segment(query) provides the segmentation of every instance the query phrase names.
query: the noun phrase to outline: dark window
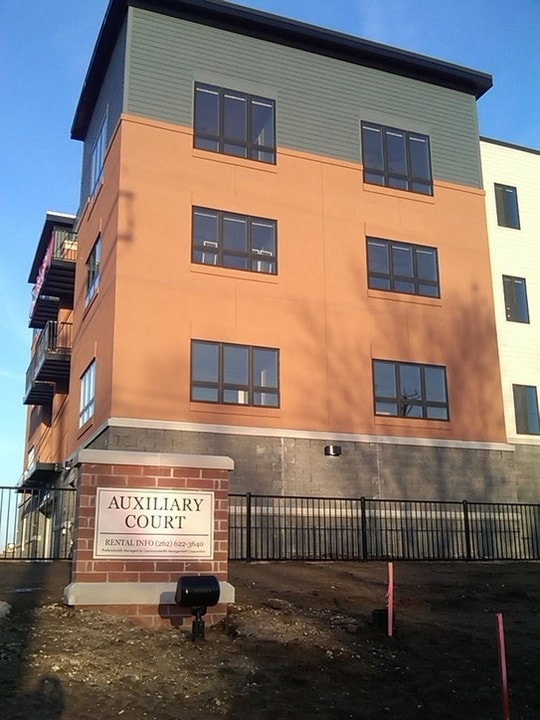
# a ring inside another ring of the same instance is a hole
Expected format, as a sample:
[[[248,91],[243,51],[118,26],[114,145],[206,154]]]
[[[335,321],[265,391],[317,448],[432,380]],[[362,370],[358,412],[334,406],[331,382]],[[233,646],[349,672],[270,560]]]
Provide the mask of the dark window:
[[[516,229],[520,229],[519,213],[518,208],[517,191],[515,187],[498,184],[494,183],[496,203],[497,221],[499,226],[507,227]]]
[[[527,298],[526,282],[524,278],[508,276],[503,276],[503,283],[506,314],[506,319],[510,321],[528,323],[529,321],[529,316]]]
[[[87,306],[96,293],[99,285],[100,275],[101,251],[101,237],[100,235],[94,245],[86,264],[87,280],[85,302]]]
[[[276,241],[276,221],[204,208],[194,207],[193,212],[193,228],[192,261],[198,263],[270,274],[277,274]]]
[[[91,164],[91,178],[90,182],[91,186],[91,193],[94,193],[102,177],[103,173],[107,143],[107,114],[102,122],[97,138],[92,149]]]
[[[537,389],[535,386],[513,385],[514,402],[516,422],[516,431],[520,434],[540,434],[540,420],[537,393]]]
[[[276,156],[275,141],[275,104],[273,100],[200,83],[195,83],[195,94],[194,147],[269,163],[275,163]]]
[[[402,362],[379,360],[373,360],[375,414],[436,420],[449,420],[449,414],[445,368],[441,366],[424,365]]]
[[[81,377],[80,409],[79,418],[79,427],[81,427],[92,418],[94,414],[95,404],[96,376],[96,362],[94,359],[85,371]]]
[[[266,407],[279,407],[279,353],[277,349],[255,347],[233,344],[202,341],[192,341],[191,370],[191,401]]]
[[[368,262],[368,283],[370,288],[435,297],[440,297],[437,249],[376,238],[367,238]]]
[[[433,195],[433,187],[430,154],[430,146],[429,137],[425,135],[370,123],[362,122],[362,144],[364,175],[364,182],[429,195]]]

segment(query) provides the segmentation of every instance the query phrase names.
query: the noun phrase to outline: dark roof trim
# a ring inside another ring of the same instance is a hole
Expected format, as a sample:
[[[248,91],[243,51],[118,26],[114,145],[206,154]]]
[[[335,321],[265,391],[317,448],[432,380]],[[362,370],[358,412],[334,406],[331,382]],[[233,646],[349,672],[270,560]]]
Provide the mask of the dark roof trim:
[[[34,258],[28,281],[30,283],[35,283],[44,257],[50,242],[52,232],[55,226],[60,226],[70,230],[73,229],[76,219],[75,215],[52,212],[47,212],[46,217]]]
[[[480,136],[480,141],[481,141],[513,149],[533,154],[540,155],[540,149],[532,148],[496,139],[489,138],[484,136]]]
[[[492,87],[492,77],[488,74],[432,58],[286,18],[218,0],[110,0],[90,63],[71,130],[71,138],[81,140],[85,138],[93,109],[117,38],[125,18],[128,5],[166,14],[292,47],[445,87],[472,95],[477,99]]]

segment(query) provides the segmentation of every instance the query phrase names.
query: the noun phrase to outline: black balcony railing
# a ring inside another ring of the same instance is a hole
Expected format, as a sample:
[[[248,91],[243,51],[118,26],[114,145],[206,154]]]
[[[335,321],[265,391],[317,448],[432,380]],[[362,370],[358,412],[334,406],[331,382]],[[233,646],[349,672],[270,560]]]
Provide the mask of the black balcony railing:
[[[42,330],[35,345],[34,353],[26,374],[26,391],[24,403],[37,405],[50,403],[55,392],[66,392],[68,388],[71,357],[72,339],[72,324],[49,321]]]
[[[73,306],[75,275],[75,267],[77,256],[77,237],[74,232],[64,229],[55,229],[52,233],[50,241],[39,270],[32,294],[32,304],[30,312],[30,327],[37,328],[43,328],[48,321],[57,319],[59,307],[69,308]]]

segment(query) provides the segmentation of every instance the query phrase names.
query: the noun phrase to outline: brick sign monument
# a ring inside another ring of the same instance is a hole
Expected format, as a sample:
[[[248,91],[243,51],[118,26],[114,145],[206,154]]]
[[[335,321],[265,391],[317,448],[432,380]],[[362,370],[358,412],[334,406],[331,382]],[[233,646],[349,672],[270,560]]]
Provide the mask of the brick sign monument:
[[[214,574],[220,582],[220,603],[209,610],[206,620],[212,625],[226,616],[226,603],[234,601],[234,589],[228,582],[228,476],[234,462],[228,457],[100,450],[85,449],[78,453],[71,472],[78,494],[71,582],[65,589],[64,598],[66,604],[77,607],[93,607],[120,613],[139,624],[154,627],[168,627],[191,623],[190,609],[177,606],[174,597],[179,578],[184,575]]]

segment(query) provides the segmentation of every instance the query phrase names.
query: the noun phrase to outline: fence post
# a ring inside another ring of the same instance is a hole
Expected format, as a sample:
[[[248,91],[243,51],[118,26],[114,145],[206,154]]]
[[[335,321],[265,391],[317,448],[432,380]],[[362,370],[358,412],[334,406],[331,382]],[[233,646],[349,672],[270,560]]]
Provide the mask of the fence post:
[[[251,532],[252,527],[251,518],[251,493],[247,492],[246,495],[246,559],[249,563],[252,559],[252,555]]]
[[[468,561],[472,559],[471,546],[470,526],[469,519],[468,502],[465,500],[462,501],[463,509],[464,529],[465,537],[466,559]]]
[[[361,517],[361,553],[363,561],[368,559],[367,544],[367,525],[366,504],[366,500],[363,495],[360,499]]]

